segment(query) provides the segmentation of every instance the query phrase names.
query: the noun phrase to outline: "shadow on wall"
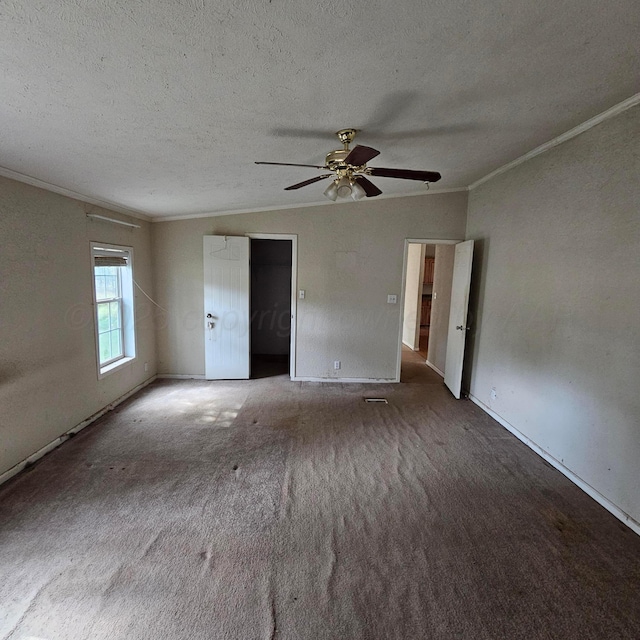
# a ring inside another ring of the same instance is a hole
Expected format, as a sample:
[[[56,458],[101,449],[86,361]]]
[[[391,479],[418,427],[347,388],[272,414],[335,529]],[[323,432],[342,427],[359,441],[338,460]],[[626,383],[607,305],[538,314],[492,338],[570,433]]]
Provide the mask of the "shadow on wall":
[[[462,388],[465,394],[469,393],[471,386],[472,370],[476,355],[477,338],[481,327],[480,306],[484,296],[486,284],[486,280],[483,276],[489,249],[489,238],[485,239],[474,239],[474,252],[470,290],[467,325],[470,326],[465,347],[463,369]]]

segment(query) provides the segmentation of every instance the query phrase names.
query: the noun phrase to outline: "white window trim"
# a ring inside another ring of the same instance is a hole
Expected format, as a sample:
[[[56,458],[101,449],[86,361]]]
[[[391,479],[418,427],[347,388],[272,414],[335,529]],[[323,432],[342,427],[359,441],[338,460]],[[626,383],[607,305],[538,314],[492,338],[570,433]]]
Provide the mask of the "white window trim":
[[[91,274],[93,298],[93,316],[95,340],[95,351],[98,379],[101,379],[131,364],[136,358],[137,351],[135,325],[135,300],[133,288],[133,276],[134,254],[132,247],[98,242],[91,242]],[[121,278],[122,312],[122,319],[124,342],[124,356],[104,365],[100,365],[100,356],[97,311],[97,299],[95,279],[94,257],[98,248],[110,249],[128,252],[128,263],[126,268],[129,272],[130,277]]]

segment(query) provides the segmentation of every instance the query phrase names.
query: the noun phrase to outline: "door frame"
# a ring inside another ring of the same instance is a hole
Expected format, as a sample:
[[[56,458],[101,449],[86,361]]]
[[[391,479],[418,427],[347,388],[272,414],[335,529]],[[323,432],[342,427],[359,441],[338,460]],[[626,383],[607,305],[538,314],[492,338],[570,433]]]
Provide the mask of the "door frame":
[[[290,240],[292,244],[291,279],[291,322],[290,345],[290,377],[292,380],[296,378],[297,333],[297,250],[298,234],[268,233],[245,233],[244,235],[250,239],[279,240]],[[250,263],[250,277],[251,275],[251,261]]]
[[[439,244],[454,245],[464,241],[464,238],[458,239],[405,238],[404,245],[402,277],[400,295],[400,319],[398,337],[397,362],[396,369],[396,377],[394,381],[400,383],[401,370],[402,348],[402,338],[404,319],[405,295],[408,260],[408,248],[409,244],[425,244],[423,245]]]

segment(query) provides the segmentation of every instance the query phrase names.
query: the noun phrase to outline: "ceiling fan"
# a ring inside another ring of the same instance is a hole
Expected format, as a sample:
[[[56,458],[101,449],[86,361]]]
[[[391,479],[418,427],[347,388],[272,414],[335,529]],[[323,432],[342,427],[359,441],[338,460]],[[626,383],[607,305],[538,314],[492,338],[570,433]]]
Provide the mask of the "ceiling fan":
[[[328,170],[332,172],[312,178],[285,188],[285,190],[295,190],[328,178],[333,178],[332,182],[324,192],[325,196],[334,201],[339,197],[345,198],[350,196],[355,200],[359,200],[365,197],[379,196],[383,192],[365,176],[377,176],[419,181],[427,183],[439,181],[441,177],[440,173],[432,171],[423,171],[367,167],[367,163],[381,152],[370,147],[359,145],[350,150],[349,146],[358,131],[352,128],[340,129],[336,134],[345,148],[332,151],[327,154],[324,165],[315,165],[272,162],[256,162],[256,164],[309,167]]]

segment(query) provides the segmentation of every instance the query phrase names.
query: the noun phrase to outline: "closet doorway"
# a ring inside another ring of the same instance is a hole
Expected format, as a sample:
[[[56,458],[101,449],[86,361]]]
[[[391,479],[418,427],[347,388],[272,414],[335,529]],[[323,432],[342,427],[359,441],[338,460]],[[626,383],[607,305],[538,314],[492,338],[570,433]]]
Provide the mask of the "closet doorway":
[[[251,378],[260,378],[292,374],[292,367],[295,337],[293,305],[295,301],[293,276],[294,272],[294,240],[280,237],[270,237],[253,233],[250,237],[250,324]]]

